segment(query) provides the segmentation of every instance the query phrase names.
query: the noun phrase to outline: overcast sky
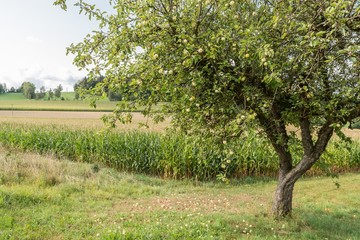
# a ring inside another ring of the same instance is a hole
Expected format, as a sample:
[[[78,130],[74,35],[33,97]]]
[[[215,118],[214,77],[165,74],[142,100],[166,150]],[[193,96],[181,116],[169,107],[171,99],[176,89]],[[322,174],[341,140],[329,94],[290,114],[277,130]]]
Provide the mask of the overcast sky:
[[[79,9],[73,6],[74,0],[70,0],[67,13],[59,7],[53,5],[53,0],[0,0],[0,83],[5,83],[9,89],[11,86],[18,87],[25,81],[29,81],[35,84],[38,90],[43,85],[46,89],[53,88],[61,84],[65,91],[72,91],[75,82],[85,76],[86,72],[79,72],[76,67],[72,65],[73,56],[66,56],[66,48],[72,43],[80,42],[88,33],[97,28],[97,23],[89,21],[86,15],[78,15]],[[91,1],[100,4],[101,9],[106,9],[107,0]]]

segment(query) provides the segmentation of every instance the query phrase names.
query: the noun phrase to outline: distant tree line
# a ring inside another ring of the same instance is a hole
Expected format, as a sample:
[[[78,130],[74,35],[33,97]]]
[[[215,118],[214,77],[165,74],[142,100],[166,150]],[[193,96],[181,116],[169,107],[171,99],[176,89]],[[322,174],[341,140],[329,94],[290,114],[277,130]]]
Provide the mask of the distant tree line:
[[[9,90],[7,87],[6,83],[0,83],[0,94],[9,93],[14,93],[19,92],[17,93],[21,92],[20,88],[16,89],[13,87],[12,86]]]
[[[61,93],[63,89],[63,88],[61,84],[59,85],[53,90],[50,88],[47,92],[44,86],[40,87],[39,91],[36,91],[35,83],[34,85],[33,83],[26,81],[28,82],[23,82],[21,86],[20,87],[16,89],[12,86],[9,90],[4,82],[2,85],[0,82],[0,94],[9,93],[21,93],[28,99],[42,99],[46,97],[50,100],[54,98],[60,98],[61,100],[65,100],[61,97]]]

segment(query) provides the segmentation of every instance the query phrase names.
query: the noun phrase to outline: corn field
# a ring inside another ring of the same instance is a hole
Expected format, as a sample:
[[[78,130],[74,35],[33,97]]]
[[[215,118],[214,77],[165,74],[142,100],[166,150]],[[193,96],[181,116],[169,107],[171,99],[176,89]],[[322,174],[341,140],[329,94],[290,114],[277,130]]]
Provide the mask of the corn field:
[[[42,154],[52,154],[59,158],[67,158],[74,161],[85,162],[108,166],[123,171],[141,173],[167,178],[180,179],[186,178],[191,179],[205,180],[214,179],[220,176],[231,178],[240,178],[248,176],[276,176],[278,167],[277,157],[267,140],[256,135],[254,131],[250,131],[246,137],[240,138],[224,144],[219,144],[210,139],[179,134],[170,134],[134,131],[130,132],[98,132],[94,130],[65,129],[57,126],[49,126],[43,127],[27,124],[20,124],[2,123],[0,127],[0,141],[6,147],[26,151],[36,152]],[[336,141],[331,143],[323,157],[308,174],[315,175],[331,172],[340,172],[360,170],[360,143],[356,142],[350,143]],[[293,143],[292,150],[295,157],[295,161],[299,161],[301,154],[301,149]]]

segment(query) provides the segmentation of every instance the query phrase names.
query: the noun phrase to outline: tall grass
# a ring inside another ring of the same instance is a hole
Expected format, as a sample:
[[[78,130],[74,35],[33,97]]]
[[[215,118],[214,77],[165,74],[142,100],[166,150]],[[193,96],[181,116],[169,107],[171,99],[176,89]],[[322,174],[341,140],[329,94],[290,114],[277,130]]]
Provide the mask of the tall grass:
[[[178,134],[163,134],[152,132],[97,132],[93,130],[87,130],[69,129],[52,126],[43,127],[23,124],[11,124],[5,123],[0,125],[0,140],[5,146],[17,148],[26,151],[31,151],[46,154],[50,153],[60,158],[66,158],[76,161],[102,164],[122,171],[143,173],[173,179],[191,178],[202,180],[213,179],[220,176],[240,178],[246,176],[276,176],[278,165],[277,156],[266,139],[258,136],[253,132],[249,132],[248,137],[235,140],[226,144],[217,144],[214,140]],[[347,171],[360,169],[360,143],[348,143],[336,142],[331,144],[323,158],[313,169],[309,174],[321,174],[330,171]],[[301,155],[301,150],[294,147],[293,151],[297,162]]]

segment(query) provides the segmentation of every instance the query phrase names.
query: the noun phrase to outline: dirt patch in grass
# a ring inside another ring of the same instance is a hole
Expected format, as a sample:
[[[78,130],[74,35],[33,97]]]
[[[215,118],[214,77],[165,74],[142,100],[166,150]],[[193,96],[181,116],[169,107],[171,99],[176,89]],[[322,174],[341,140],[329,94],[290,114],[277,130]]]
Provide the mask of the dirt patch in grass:
[[[192,213],[200,213],[204,214],[223,213],[225,212],[230,213],[240,214],[255,208],[263,208],[266,212],[269,208],[270,204],[267,197],[261,198],[253,195],[242,193],[235,195],[227,195],[223,194],[222,196],[216,195],[207,195],[191,194],[166,197],[160,197],[144,199],[126,200],[114,203],[111,212],[124,213],[143,213],[159,211],[178,211]]]

